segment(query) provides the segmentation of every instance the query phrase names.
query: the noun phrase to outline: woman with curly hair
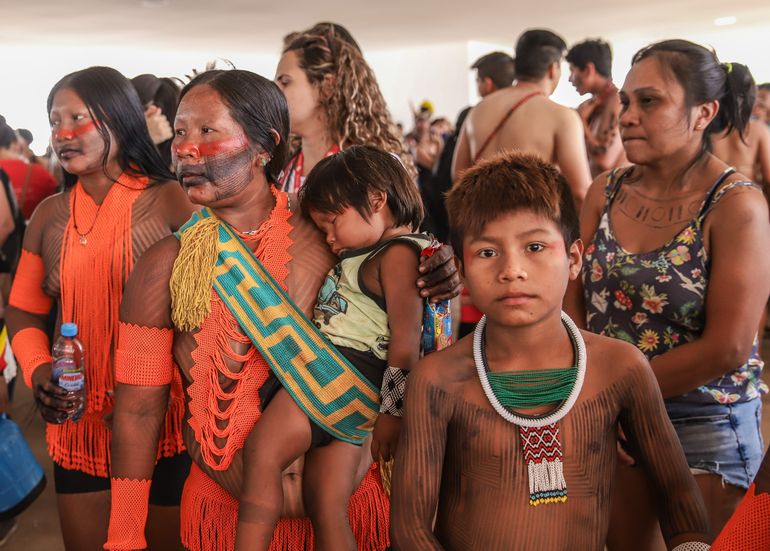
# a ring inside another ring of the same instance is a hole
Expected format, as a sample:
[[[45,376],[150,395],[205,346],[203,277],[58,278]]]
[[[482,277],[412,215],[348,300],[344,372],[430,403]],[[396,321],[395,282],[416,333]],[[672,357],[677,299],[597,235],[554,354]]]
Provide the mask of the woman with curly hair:
[[[365,60],[357,43],[345,28],[335,23],[321,22],[308,30],[289,34],[284,39],[284,50],[276,71],[275,81],[286,96],[290,115],[290,130],[295,139],[292,145],[292,156],[279,179],[284,192],[297,192],[302,185],[305,177],[318,162],[327,156],[354,145],[371,145],[397,155],[412,176],[416,178],[414,166],[387,109],[373,71]]]

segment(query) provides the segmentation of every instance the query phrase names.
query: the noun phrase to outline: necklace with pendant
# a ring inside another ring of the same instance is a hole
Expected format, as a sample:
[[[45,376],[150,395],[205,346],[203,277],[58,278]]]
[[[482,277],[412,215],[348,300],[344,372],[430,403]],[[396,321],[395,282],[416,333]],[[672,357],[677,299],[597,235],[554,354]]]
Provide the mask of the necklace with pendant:
[[[74,229],[79,238],[78,241],[80,245],[85,246],[88,244],[88,240],[87,236],[92,232],[98,219],[99,213],[103,204],[106,202],[107,198],[104,199],[101,204],[98,205],[93,221],[90,228],[85,233],[81,233],[78,228],[76,212],[77,200],[78,198],[76,194],[72,209],[73,209],[72,216]],[[75,189],[73,193],[79,193],[80,189]]]
[[[577,364],[574,382],[570,391],[553,412],[547,415],[534,417],[519,415],[509,410],[503,405],[490,384],[485,351],[485,335],[486,315],[479,321],[474,332],[473,345],[474,359],[482,389],[494,410],[507,421],[517,426],[528,473],[530,494],[529,503],[534,506],[546,503],[564,502],[567,498],[567,489],[564,477],[562,459],[563,455],[558,422],[563,419],[575,404],[583,384],[586,367],[586,355],[585,344],[579,329],[567,314],[562,311],[561,319],[568,333],[573,346]]]

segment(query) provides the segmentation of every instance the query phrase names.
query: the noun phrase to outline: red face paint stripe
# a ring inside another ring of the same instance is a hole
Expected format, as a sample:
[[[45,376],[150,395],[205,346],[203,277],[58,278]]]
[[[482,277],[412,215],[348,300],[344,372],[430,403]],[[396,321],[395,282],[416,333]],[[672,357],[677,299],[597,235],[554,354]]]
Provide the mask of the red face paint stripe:
[[[73,139],[91,131],[95,129],[96,125],[93,120],[87,123],[70,130],[58,130],[54,132],[54,138],[58,140]]]
[[[184,143],[173,146],[174,151],[177,155],[181,153],[197,151],[200,156],[209,156],[227,153],[231,153],[236,149],[240,150],[247,145],[242,137],[237,137],[218,141],[203,143]]]

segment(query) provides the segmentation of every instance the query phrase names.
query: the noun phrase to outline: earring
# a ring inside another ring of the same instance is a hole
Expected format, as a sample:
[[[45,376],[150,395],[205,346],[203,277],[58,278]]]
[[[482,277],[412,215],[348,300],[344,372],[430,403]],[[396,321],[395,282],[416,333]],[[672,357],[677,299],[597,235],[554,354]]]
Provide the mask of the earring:
[[[260,160],[260,162],[263,168],[268,164],[268,159],[264,157],[261,157]]]

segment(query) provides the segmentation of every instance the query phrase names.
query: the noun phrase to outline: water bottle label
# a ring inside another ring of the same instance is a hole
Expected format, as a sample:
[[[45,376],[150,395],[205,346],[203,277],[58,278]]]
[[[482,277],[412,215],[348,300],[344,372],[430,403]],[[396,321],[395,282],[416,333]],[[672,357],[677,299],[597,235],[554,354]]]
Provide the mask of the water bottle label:
[[[72,358],[59,358],[54,361],[53,372],[53,378],[57,383],[61,387],[69,392],[74,392],[82,390],[85,382],[83,373],[78,368],[75,362]]]
[[[83,374],[79,372],[73,373],[65,373],[60,376],[58,385],[69,392],[74,392],[82,390],[84,386],[84,378]]]

